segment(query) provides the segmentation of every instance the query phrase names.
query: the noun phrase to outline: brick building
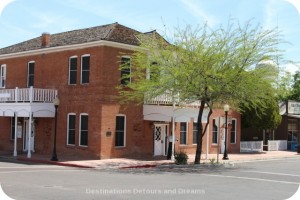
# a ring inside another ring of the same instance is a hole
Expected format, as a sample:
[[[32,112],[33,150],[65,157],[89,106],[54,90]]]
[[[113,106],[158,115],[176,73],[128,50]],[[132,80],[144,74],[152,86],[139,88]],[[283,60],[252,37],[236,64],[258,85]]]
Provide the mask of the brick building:
[[[153,103],[138,106],[133,104],[121,105],[116,98],[118,94],[116,87],[122,83],[120,78],[123,73],[129,73],[118,69],[121,63],[130,61],[130,55],[139,44],[136,35],[142,33],[116,23],[101,26],[54,34],[44,33],[39,37],[14,45],[0,49],[0,63],[1,67],[0,80],[0,153],[14,153],[15,157],[18,153],[27,153],[29,158],[32,153],[51,154],[54,134],[54,121],[55,110],[52,102],[56,96],[60,101],[57,114],[57,155],[73,155],[82,158],[96,158],[100,159],[118,157],[128,157],[162,155],[166,155],[168,146],[167,138],[171,135],[172,118],[164,113],[154,113],[153,110],[158,109],[172,114],[172,106]],[[189,116],[188,118],[177,117],[175,132],[177,140],[175,150],[181,149],[191,153],[195,153],[194,120],[198,109],[188,105],[184,109],[191,109],[186,111],[182,110],[182,115]],[[224,115],[223,110],[215,110],[211,117],[210,126],[204,139],[203,152],[215,153],[220,142],[221,130],[220,116]],[[239,152],[240,130],[240,114],[230,111],[233,118],[229,134],[228,152]]]

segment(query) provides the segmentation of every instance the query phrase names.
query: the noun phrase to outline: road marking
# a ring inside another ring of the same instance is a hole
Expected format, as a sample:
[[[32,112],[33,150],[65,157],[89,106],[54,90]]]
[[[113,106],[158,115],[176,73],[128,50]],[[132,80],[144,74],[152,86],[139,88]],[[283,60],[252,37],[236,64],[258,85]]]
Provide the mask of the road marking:
[[[0,174],[16,173],[31,173],[36,172],[34,173],[41,172],[68,172],[81,171],[85,171],[84,169],[80,169],[68,170],[67,168],[64,170],[58,170],[60,169],[54,170],[31,170],[15,171],[0,171]]]
[[[269,174],[274,175],[289,176],[296,177],[300,177],[300,175],[291,174],[281,173],[268,172],[260,171],[239,171],[241,172],[254,173]]]
[[[257,178],[245,177],[233,176],[221,175],[205,174],[199,174],[200,176],[204,176],[217,177],[224,178],[241,179],[245,180],[262,181],[268,182],[281,183],[288,184],[299,185],[300,183],[298,182],[281,181],[268,179]]]
[[[15,167],[0,167],[0,169],[13,169],[26,168],[24,169],[29,168],[64,168],[64,166],[56,166],[52,165],[54,166],[25,166],[19,167],[21,166]]]

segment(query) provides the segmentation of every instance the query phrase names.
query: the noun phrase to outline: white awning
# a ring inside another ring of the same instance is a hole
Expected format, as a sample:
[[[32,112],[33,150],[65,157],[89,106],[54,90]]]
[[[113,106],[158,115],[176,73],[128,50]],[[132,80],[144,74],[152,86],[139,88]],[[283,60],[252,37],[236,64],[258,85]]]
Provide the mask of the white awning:
[[[175,122],[190,122],[192,118],[193,118],[195,122],[197,121],[199,110],[199,108],[176,107],[174,108],[171,106],[167,106],[149,105],[145,105],[144,104],[143,109],[144,120],[153,121],[160,121],[171,122],[173,117]],[[207,123],[207,121],[208,109],[205,109],[203,113],[202,120],[203,123]]]

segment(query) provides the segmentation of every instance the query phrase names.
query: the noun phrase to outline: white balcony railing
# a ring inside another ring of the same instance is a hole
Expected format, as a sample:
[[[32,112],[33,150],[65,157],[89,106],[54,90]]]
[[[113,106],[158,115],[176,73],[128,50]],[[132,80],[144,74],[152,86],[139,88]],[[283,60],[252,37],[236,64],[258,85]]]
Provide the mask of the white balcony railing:
[[[162,94],[152,98],[148,98],[146,95],[146,100],[147,99],[144,103],[144,104],[149,105],[172,105],[174,101],[175,105],[178,105],[179,99],[178,95],[175,95],[173,98],[171,92],[166,92]],[[180,102],[179,106],[188,107],[199,107],[200,105],[200,101],[193,101],[188,100]],[[149,94],[145,94],[147,95]]]
[[[40,89],[31,87],[29,88],[25,88],[5,89],[0,89],[0,103],[17,102],[49,102],[47,103],[53,102],[53,100],[57,95],[57,90],[51,89]]]

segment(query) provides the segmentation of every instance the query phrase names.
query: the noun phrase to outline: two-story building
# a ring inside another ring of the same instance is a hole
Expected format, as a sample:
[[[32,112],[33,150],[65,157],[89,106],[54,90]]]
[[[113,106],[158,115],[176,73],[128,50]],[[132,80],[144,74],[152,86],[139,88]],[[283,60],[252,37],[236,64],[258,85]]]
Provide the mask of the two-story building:
[[[189,153],[194,153],[196,147],[195,122],[198,112],[197,103],[173,108],[167,98],[156,100],[140,105],[131,104],[121,105],[117,100],[118,93],[116,86],[124,83],[120,77],[125,73],[130,73],[130,71],[120,71],[120,64],[125,63],[130,63],[130,57],[133,51],[140,46],[136,35],[142,33],[117,23],[54,34],[45,33],[40,36],[21,43],[0,49],[0,153],[11,153],[16,156],[20,153],[27,153],[29,158],[34,153],[51,155],[54,138],[55,109],[52,102],[57,96],[60,101],[57,112],[57,134],[56,138],[58,155],[73,155],[82,158],[99,158],[150,156],[166,155],[168,147],[168,138],[172,133],[172,120],[175,125],[174,129],[176,141],[175,150],[184,150]],[[224,129],[220,120],[225,113],[221,110],[216,109],[211,117],[209,127],[204,138],[203,153],[216,153],[218,149],[222,149],[224,137],[220,133]],[[240,115],[231,110],[232,122],[228,134],[228,152],[239,152],[240,130]]]

